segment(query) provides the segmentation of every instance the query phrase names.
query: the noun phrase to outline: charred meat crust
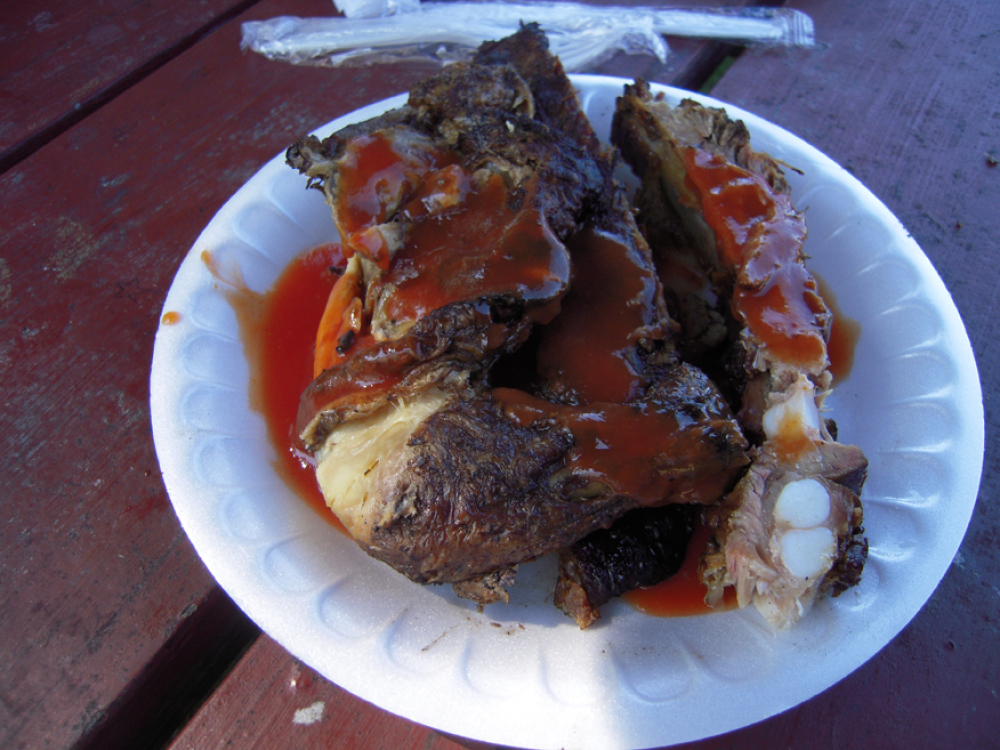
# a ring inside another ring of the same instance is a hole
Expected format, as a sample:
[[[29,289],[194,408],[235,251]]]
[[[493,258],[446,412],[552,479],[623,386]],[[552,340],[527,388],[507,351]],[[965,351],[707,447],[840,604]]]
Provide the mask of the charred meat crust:
[[[650,111],[650,105],[656,106],[657,101],[650,91],[648,83],[640,80],[626,86],[613,119],[611,140],[621,150],[624,160],[631,165],[640,179],[661,166],[655,152],[650,150],[651,143],[654,149],[663,146],[664,117],[668,117],[672,136],[677,137],[683,145],[700,147],[723,157],[729,162],[761,176],[776,193],[787,195],[790,191],[781,163],[764,153],[754,151],[750,145],[750,135],[743,121],[731,120],[724,109],[701,106],[692,100],[683,100],[673,112],[666,109],[655,114]]]
[[[434,138],[460,155],[462,166],[471,174],[484,170],[503,175],[511,192],[512,203],[525,196],[522,188],[532,175],[539,171],[538,206],[556,235],[563,240],[588,221],[604,226],[616,222],[608,214],[610,196],[617,192],[613,179],[614,162],[610,155],[593,151],[562,132],[515,109],[452,110],[455,102],[418,99],[416,107],[407,106],[391,117],[382,117],[347,128],[323,140],[311,135],[300,139],[285,153],[288,163],[309,178],[309,185],[325,190],[330,197],[335,193],[337,163],[349,140],[361,134],[378,132],[389,127],[404,126]],[[470,86],[492,70],[483,71],[470,64],[448,73],[449,79],[463,80]]]
[[[516,300],[494,300],[492,305],[485,301],[453,304],[435,311],[420,320],[399,338],[378,343],[362,350],[339,365],[325,371],[309,385],[301,397],[297,431],[309,449],[317,448],[337,424],[373,412],[394,399],[410,396],[435,385],[466,391],[479,385],[495,358],[518,347],[530,331],[530,321],[511,312],[519,306]]]
[[[336,160],[342,156],[348,142],[358,136],[386,129],[406,122],[409,113],[404,109],[395,109],[363,122],[350,124],[336,133],[322,140],[313,135],[302,136],[286,150],[286,163],[308,178],[307,187],[322,190],[336,171]]]
[[[571,432],[555,425],[523,427],[510,420],[488,399],[457,403],[436,413],[418,428],[410,440],[405,470],[396,475],[394,490],[388,493],[397,509],[388,523],[371,528],[368,552],[417,582],[459,582],[532,558],[564,545],[552,532],[572,539],[575,531],[562,523],[594,523],[594,516],[582,516],[549,485],[548,478],[560,465],[573,440]]]
[[[555,604],[584,628],[600,617],[599,607],[614,598],[639,587],[653,585],[674,575],[683,564],[698,510],[697,506],[675,504],[658,508],[641,508],[630,511],[617,520],[609,529],[597,531],[559,553],[560,574],[555,593]]]
[[[308,177],[310,185],[324,190],[332,206],[337,194],[338,161],[351,139],[391,129],[406,128],[457,154],[465,170],[482,182],[485,174],[500,174],[507,186],[507,205],[518,210],[525,200],[531,200],[557,238],[566,239],[586,223],[617,227],[628,214],[610,197],[620,192],[613,180],[613,159],[598,147],[596,136],[577,105],[574,93],[557,60],[547,53],[547,40],[536,26],[525,26],[517,35],[490,46],[476,62],[456,65],[414,88],[407,105],[365,122],[352,125],[321,141],[314,136],[303,137],[287,150],[287,162]],[[507,334],[488,326],[490,342],[484,341],[483,319],[465,311],[437,313],[400,341],[379,344],[374,352],[348,355],[351,360],[318,378],[303,395],[297,427],[308,447],[314,448],[337,422],[370,411],[359,403],[342,403],[329,395],[351,380],[366,383],[393,368],[417,367],[417,372],[405,374],[401,387],[406,394],[425,384],[440,383],[448,367],[464,367],[476,373],[487,371],[496,357],[491,348],[497,336],[521,344],[530,325],[522,319],[529,304],[512,296],[503,300],[467,300],[458,306],[504,308]],[[379,390],[366,389],[375,396],[374,406],[381,404]],[[473,327],[462,333],[459,318]]]
[[[700,506],[688,504],[676,504],[655,508],[635,509],[618,518],[609,529],[597,530],[559,553],[560,565],[554,603],[582,628],[588,627],[600,617],[599,607],[611,599],[638,587],[653,585],[675,574],[683,562]],[[731,419],[731,412],[725,398],[703,372],[686,363],[662,372],[646,397],[661,408],[674,410],[694,424]],[[731,484],[720,488],[720,497],[731,488]],[[737,471],[732,476],[732,484],[740,477]]]
[[[557,59],[547,53],[548,41],[535,24],[529,24],[512,37],[485,46],[472,63],[458,64],[414,87],[405,106],[365,122],[353,124],[323,140],[310,135],[300,139],[287,150],[286,162],[309,178],[309,185],[324,189],[330,197],[335,191],[337,161],[352,138],[397,126],[409,127],[460,153],[464,167],[471,173],[484,169],[503,174],[515,200],[521,187],[535,171],[540,171],[539,206],[555,234],[563,240],[584,223],[611,224],[615,221],[605,215],[609,206],[608,197],[617,192],[613,182],[614,153],[603,148],[579,106],[574,92]]]
[[[674,108],[652,96],[647,83],[640,81],[627,87],[618,101],[612,125],[612,139],[642,183],[636,197],[638,220],[653,247],[666,255],[693,251],[708,284],[719,298],[715,313],[717,332],[728,330],[728,334],[708,355],[725,366],[725,373],[713,368],[712,375],[727,375],[740,391],[758,368],[754,361],[761,354],[760,345],[743,323],[733,318],[730,303],[740,291],[753,293],[774,282],[776,270],[768,261],[760,263],[752,253],[733,268],[722,260],[715,233],[702,214],[689,203],[698,199],[684,192],[687,178],[682,151],[692,149],[718,158],[761,179],[775,201],[775,224],[791,238],[800,235],[795,257],[781,259],[776,268],[786,263],[803,268],[806,258],[800,247],[805,235],[804,218],[789,205],[790,188],[781,163],[767,154],[753,150],[744,122],[731,120],[724,109],[707,107],[685,98]],[[832,316],[818,295],[813,302],[823,309],[815,311],[816,323],[828,338]],[[677,309],[697,307],[693,300],[677,300]],[[685,333],[690,343],[699,339],[699,331]],[[822,366],[812,368],[811,376],[819,376]]]
[[[777,194],[790,191],[779,163],[750,149],[749,133],[742,121],[731,121],[723,110],[702,107],[686,99],[675,109],[659,103],[646,82],[639,80],[625,87],[613,117],[611,139],[641,182],[635,197],[637,221],[655,256],[667,275],[676,273],[678,257],[683,261],[683,275],[665,282],[665,296],[671,313],[680,325],[676,343],[681,357],[708,371],[737,410],[749,376],[744,367],[748,356],[740,337],[741,325],[728,310],[732,289],[715,256],[715,241],[710,229],[698,217],[678,206],[678,196],[666,176],[678,168],[672,162],[678,159],[672,139],[718,154],[732,163],[760,174]],[[714,306],[701,295],[699,286],[713,289],[717,296]],[[694,275],[694,282],[686,282],[684,277]]]
[[[856,521],[849,536],[839,541],[838,558],[836,563],[824,581],[825,585],[835,597],[855,586],[860,582],[869,552],[869,543],[862,525],[862,512],[858,505],[855,513]]]
[[[669,489],[653,498],[615,490],[613,478],[589,469],[581,476],[572,469],[570,455],[577,441],[571,424],[575,413],[569,406],[530,422],[512,417],[504,403],[488,398],[454,402],[432,414],[411,434],[401,466],[391,479],[393,486],[380,494],[391,502],[359,542],[373,555],[418,582],[457,582],[565,548],[593,531],[610,526],[615,519],[632,508],[676,502],[714,502],[736,478],[745,463],[745,442],[730,419],[706,417],[719,403],[708,380],[687,367],[668,372],[635,407],[635,425],[640,426],[643,410],[672,412],[675,397],[704,389],[665,445],[682,446],[677,452],[659,456],[656,472],[669,476]]]
[[[517,33],[499,41],[483,43],[475,58],[475,62],[487,65],[508,64],[513,66],[527,83],[534,95],[536,116],[540,121],[563,133],[595,154],[603,150],[592,127],[580,107],[575,91],[558,58],[550,54],[548,40],[537,23],[523,25]]]

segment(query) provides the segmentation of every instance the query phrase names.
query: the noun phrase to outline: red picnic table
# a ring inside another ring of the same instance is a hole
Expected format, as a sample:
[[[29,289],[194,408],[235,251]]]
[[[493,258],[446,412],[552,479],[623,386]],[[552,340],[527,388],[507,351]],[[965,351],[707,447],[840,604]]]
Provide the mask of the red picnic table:
[[[0,186],[7,228],[0,237],[0,367],[6,385],[1,424],[3,522],[0,549],[0,746],[7,748],[412,747],[430,748],[495,747],[411,722],[347,692],[294,657],[250,620],[213,579],[178,522],[160,474],[150,423],[150,363],[166,295],[180,264],[209,220],[243,183],[298,136],[352,110],[402,92],[436,70],[430,63],[330,69],[294,66],[240,51],[240,23],[282,16],[333,15],[332,3],[319,0],[213,0],[159,3],[143,2],[12,4],[0,13],[5,51],[0,62]],[[1000,564],[996,421],[990,405],[999,384],[993,318],[999,276],[991,259],[1000,235],[1000,72],[1000,7],[992,3],[802,1],[786,4],[810,14],[816,25],[817,47],[771,50],[671,37],[668,62],[620,54],[589,72],[649,80],[708,93],[795,133],[847,169],[893,212],[924,251],[956,302],[978,362],[985,412],[986,448],[978,500],[961,547],[940,584],[910,623],[861,667],[815,697],[748,727],[683,745],[692,748],[889,748],[1000,747]],[[920,556],[903,541],[889,552]],[[948,514],[949,497],[939,497],[939,513]]]

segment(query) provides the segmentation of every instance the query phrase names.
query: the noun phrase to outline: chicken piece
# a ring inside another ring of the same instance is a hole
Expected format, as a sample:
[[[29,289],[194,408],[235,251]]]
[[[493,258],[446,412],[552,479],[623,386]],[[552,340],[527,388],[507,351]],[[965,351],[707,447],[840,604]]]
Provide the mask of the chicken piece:
[[[637,201],[642,225],[650,228],[651,243],[662,268],[695,268],[714,298],[728,333],[715,352],[739,408],[737,419],[756,447],[752,467],[722,505],[707,514],[718,534],[701,567],[711,603],[719,602],[724,585],[735,585],[741,607],[753,603],[776,629],[790,626],[808,611],[818,592],[830,588],[835,594],[858,581],[867,549],[863,536],[860,493],[868,463],[860,449],[836,443],[819,409],[831,383],[827,347],[832,317],[805,262],[802,246],[806,233],[804,218],[793,207],[785,175],[777,161],[751,149],[747,129],[723,112],[686,99],[676,108],[652,96],[647,86],[639,81],[619,98],[611,137],[642,181]],[[815,518],[813,524],[788,519]],[[839,479],[830,476],[831,462]]]

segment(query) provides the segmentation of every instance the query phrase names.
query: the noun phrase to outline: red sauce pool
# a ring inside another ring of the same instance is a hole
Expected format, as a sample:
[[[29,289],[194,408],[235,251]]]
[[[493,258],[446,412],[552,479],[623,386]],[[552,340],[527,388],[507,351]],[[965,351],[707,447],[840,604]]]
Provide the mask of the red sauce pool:
[[[835,295],[826,282],[820,276],[815,276],[821,296],[833,315],[833,322],[827,347],[827,353],[830,364],[829,369],[835,383],[848,377],[853,367],[856,347],[861,334],[861,326],[859,322],[849,317],[845,316],[840,308]]]
[[[701,525],[696,528],[691,540],[681,569],[673,576],[653,586],[640,588],[623,594],[622,599],[638,610],[646,614],[664,617],[688,616],[705,614],[733,609],[736,605],[735,588],[726,587],[722,604],[714,608],[708,606],[705,602],[706,587],[699,581],[698,570],[700,558],[711,535],[711,528]]]
[[[317,247],[295,258],[267,293],[257,294],[246,288],[241,279],[224,279],[213,265],[210,256],[205,258],[206,265],[227,287],[224,291],[237,316],[245,352],[249,360],[251,373],[250,406],[264,416],[269,438],[278,453],[274,466],[280,477],[326,521],[346,533],[341,523],[327,506],[316,482],[314,470],[297,451],[294,429],[301,393],[312,380],[315,334],[333,283],[330,267],[344,265],[344,259],[339,245],[329,244]]]

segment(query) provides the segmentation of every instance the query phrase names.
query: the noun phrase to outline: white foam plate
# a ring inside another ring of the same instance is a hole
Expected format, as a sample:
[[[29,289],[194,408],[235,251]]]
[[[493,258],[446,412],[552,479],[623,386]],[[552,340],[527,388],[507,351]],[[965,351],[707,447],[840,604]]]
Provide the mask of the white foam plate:
[[[754,610],[670,619],[646,616],[620,602],[608,604],[600,623],[583,632],[550,604],[555,565],[548,559],[521,568],[510,605],[491,605],[481,614],[445,587],[419,587],[359,551],[351,541],[317,516],[270,468],[277,455],[266,436],[263,418],[248,407],[248,371],[234,314],[200,256],[207,249],[223,264],[237,264],[251,290],[266,291],[295,254],[336,238],[323,197],[277,157],[262,168],[214,217],[183,261],[163,307],[182,316],[157,332],[151,379],[151,408],[155,442],[165,484],[182,525],[211,573],[247,614],[289,651],[337,684],[384,709],[440,730],[494,743],[531,748],[646,748],[703,738],[754,723],[808,700],[858,668],[903,629],[935,589],[955,555],[971,517],[981,472],[984,440],[981,389],[967,334],[949,294],[925,255],[890,211],[846,171],[804,141],[749,113],[728,105],[731,116],[745,120],[755,145],[802,171],[788,173],[796,205],[807,212],[811,266],[832,288],[843,311],[862,325],[853,371],[828,402],[844,442],[861,445],[871,462],[864,498],[870,555],[861,585],[836,599],[823,602],[793,630],[774,634]],[[600,134],[608,134],[615,100],[625,81],[605,77],[574,76],[585,109]],[[403,103],[399,96],[339,118],[317,132],[325,134]],[[673,103],[689,93],[658,86]]]

